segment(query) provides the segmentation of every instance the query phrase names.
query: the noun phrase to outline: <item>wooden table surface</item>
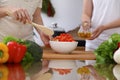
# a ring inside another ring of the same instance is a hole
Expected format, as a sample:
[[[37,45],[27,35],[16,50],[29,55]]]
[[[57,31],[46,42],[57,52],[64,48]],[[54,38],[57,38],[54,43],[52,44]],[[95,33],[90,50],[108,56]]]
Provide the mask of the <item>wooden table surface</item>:
[[[65,54],[66,53],[62,54],[64,53],[58,53],[54,51],[50,48],[43,48],[43,59],[50,60],[95,60],[96,58],[95,53],[94,55],[93,51],[86,51],[85,52],[84,47],[77,47],[74,51],[68,54],[69,53]]]

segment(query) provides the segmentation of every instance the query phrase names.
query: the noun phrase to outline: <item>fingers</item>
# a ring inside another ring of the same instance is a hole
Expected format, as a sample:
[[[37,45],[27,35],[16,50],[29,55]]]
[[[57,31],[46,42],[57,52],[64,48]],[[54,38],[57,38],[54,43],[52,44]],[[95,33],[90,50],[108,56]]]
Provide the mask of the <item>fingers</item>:
[[[24,23],[25,25],[26,22],[30,22],[31,20],[29,14],[26,9],[17,9],[14,13],[13,11],[14,16],[16,19],[17,20]]]
[[[88,38],[88,40],[92,40],[98,37],[99,35],[99,33],[97,32],[93,32],[90,38]]]
[[[90,29],[91,25],[91,23],[87,21],[84,21],[82,24],[82,26],[85,31]]]
[[[91,38],[90,36],[89,40],[92,40],[98,37],[103,31],[101,27],[101,26],[97,28],[92,32]]]

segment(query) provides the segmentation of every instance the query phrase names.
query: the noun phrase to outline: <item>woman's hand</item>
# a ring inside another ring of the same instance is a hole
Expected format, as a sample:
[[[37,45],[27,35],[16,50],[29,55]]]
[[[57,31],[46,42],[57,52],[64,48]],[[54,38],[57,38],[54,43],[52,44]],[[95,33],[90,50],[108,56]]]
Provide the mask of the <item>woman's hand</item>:
[[[91,38],[88,39],[91,40],[92,40],[98,37],[104,30],[104,26],[102,25],[98,27],[92,32],[92,34]]]
[[[89,30],[91,26],[91,22],[89,21],[85,21],[83,22],[82,23],[82,27],[84,31],[85,31]]]
[[[30,16],[27,10],[22,8],[18,8],[10,7],[6,7],[6,13],[9,13],[8,16],[11,16],[17,20],[24,23],[25,24],[27,22],[31,22]]]
[[[41,39],[46,47],[50,47],[49,43],[50,37],[42,32],[40,32],[40,35]]]
[[[91,74],[94,78],[94,80],[106,80],[106,78],[98,74],[98,73],[94,67],[95,66],[89,65],[85,66],[90,69],[89,70],[91,71]]]

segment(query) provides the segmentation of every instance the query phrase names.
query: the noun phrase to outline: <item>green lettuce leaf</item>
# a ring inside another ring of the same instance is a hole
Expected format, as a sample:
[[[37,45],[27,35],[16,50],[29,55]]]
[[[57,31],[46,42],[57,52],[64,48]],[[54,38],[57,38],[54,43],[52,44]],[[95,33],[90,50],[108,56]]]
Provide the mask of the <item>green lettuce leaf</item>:
[[[94,52],[96,56],[96,63],[115,63],[115,61],[113,59],[114,52],[118,49],[118,45],[117,45],[119,41],[120,43],[120,34],[116,33],[115,33],[111,35],[108,40],[105,41],[101,43],[98,47]]]

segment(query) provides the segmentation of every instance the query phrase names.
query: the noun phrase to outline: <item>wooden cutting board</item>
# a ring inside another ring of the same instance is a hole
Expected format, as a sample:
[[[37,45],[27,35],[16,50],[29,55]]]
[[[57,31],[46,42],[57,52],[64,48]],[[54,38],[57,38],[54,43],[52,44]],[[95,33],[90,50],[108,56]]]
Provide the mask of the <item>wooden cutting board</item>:
[[[66,53],[62,54],[64,53],[58,53],[49,48],[44,48],[43,51],[43,59],[50,60],[95,60],[96,58],[95,54],[91,51],[84,51],[84,49],[78,48],[69,54],[64,54]]]

